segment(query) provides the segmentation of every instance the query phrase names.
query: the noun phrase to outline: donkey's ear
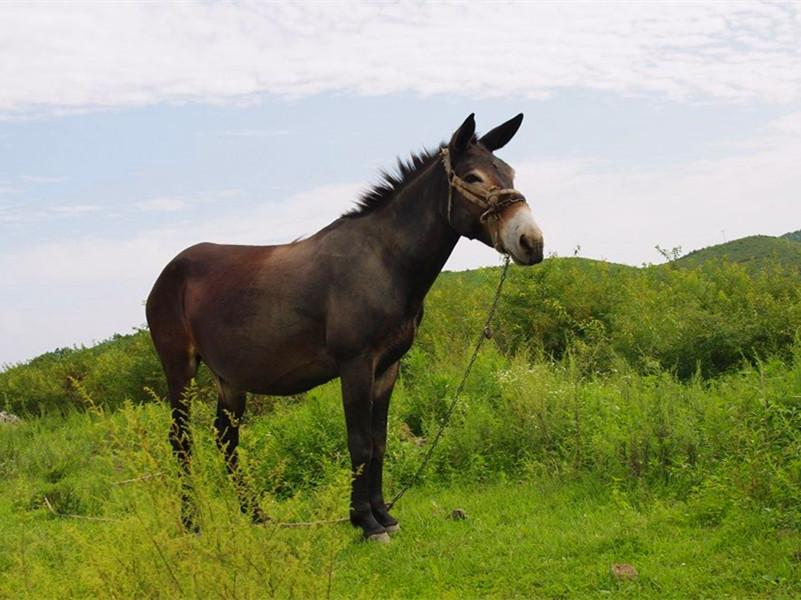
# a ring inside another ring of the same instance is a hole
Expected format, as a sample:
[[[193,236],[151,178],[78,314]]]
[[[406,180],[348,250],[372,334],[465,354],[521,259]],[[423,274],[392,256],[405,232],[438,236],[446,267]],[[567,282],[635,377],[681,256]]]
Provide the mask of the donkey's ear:
[[[520,113],[508,121],[486,133],[479,141],[485,147],[490,151],[494,151],[501,148],[507,144],[517,132],[522,122],[524,114]]]
[[[462,124],[454,133],[449,143],[449,147],[453,153],[458,154],[466,150],[475,133],[475,124],[474,113],[471,113]]]

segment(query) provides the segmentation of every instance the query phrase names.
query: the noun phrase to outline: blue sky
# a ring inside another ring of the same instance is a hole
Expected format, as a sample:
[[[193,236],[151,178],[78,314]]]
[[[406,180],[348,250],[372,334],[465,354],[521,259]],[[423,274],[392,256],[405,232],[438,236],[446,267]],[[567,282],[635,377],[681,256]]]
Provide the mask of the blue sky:
[[[518,4],[484,5],[247,4],[115,5],[3,4],[0,9],[0,121],[0,366],[61,346],[88,343],[144,323],[142,303],[163,264],[184,247],[198,241],[277,243],[312,233],[343,212],[395,157],[445,140],[471,111],[484,131],[522,111],[527,115],[518,136],[499,153],[518,173],[517,186],[527,195],[544,232],[547,253],[590,256],[636,265],[661,260],[654,245],[692,249],[755,233],[778,234],[801,228],[801,6],[797,3],[701,4]],[[462,241],[447,268],[456,269],[498,263],[494,250]]]

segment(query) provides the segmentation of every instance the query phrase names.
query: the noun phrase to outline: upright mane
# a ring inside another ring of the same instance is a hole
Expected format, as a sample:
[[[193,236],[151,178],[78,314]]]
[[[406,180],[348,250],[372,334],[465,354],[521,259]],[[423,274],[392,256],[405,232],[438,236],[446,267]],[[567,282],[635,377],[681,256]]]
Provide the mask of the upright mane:
[[[418,153],[412,153],[408,160],[398,159],[395,173],[384,170],[380,170],[380,181],[364,191],[354,207],[341,216],[345,218],[358,218],[369,214],[390,202],[395,195],[407,184],[417,176],[419,172],[429,166],[434,160],[438,159],[440,147],[436,149],[425,149]]]

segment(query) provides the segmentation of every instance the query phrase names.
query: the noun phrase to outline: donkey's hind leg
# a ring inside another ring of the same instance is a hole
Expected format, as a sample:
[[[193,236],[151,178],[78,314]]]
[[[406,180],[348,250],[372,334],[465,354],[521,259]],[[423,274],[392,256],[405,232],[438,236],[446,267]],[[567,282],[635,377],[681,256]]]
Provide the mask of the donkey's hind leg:
[[[217,412],[214,424],[216,433],[217,446],[224,455],[227,469],[233,481],[243,514],[249,515],[255,523],[267,522],[268,518],[259,507],[254,493],[243,476],[238,463],[239,426],[245,407],[246,393],[233,388],[222,379],[217,376],[218,397]]]
[[[169,435],[169,440],[181,471],[180,483],[181,489],[181,520],[184,527],[190,531],[198,531],[196,509],[194,505],[190,475],[191,463],[191,449],[192,443],[189,422],[190,401],[186,394],[187,386],[196,373],[198,365],[198,358],[193,356],[187,360],[171,362],[163,359],[167,379],[169,399],[171,406],[171,425]]]

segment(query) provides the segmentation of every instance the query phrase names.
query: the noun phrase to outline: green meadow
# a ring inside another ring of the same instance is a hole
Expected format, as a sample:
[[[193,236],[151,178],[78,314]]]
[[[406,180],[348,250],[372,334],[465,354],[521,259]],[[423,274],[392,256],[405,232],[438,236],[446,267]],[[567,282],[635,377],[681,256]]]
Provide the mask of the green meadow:
[[[254,527],[239,513],[235,494],[213,440],[214,393],[203,370],[193,388],[194,486],[202,531],[193,535],[180,529],[177,473],[166,439],[169,417],[162,377],[146,331],[117,336],[93,347],[60,349],[0,372],[0,409],[19,415],[22,422],[0,426],[0,597],[282,597],[476,597],[789,598],[801,596],[801,258],[786,246],[800,241],[787,237],[757,252],[755,261],[727,258],[720,248],[657,266],[635,268],[576,258],[553,258],[532,269],[512,267],[490,339],[486,341],[448,427],[426,471],[393,509],[403,527],[388,545],[368,544],[346,522],[349,475],[344,423],[337,381],[293,398],[250,396],[241,441],[243,471],[271,523]],[[388,495],[410,481],[444,416],[491,301],[498,268],[443,274],[429,296],[419,339],[404,360],[391,411],[386,483]],[[614,565],[628,565],[629,577],[613,575]]]

